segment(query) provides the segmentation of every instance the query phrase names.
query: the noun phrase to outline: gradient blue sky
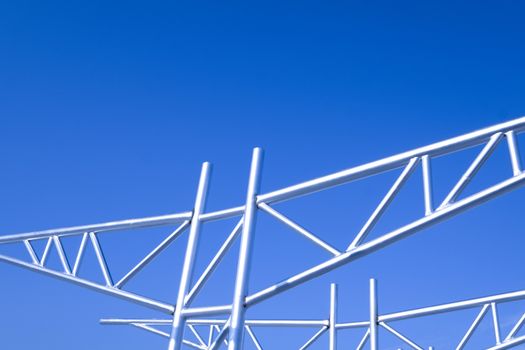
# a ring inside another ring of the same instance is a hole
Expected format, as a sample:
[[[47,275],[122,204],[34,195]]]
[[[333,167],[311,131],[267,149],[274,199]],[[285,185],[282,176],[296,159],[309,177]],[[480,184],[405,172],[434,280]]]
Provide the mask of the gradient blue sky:
[[[525,115],[525,30],[523,24],[525,5],[522,1],[351,2],[291,2],[89,1],[4,1],[0,3],[0,180],[1,234],[191,210],[201,161],[214,163],[209,210],[243,203],[252,146],[266,149],[262,189],[268,191],[513,118]],[[254,308],[250,317],[327,317],[329,282],[340,283],[340,319],[346,321],[366,318],[368,278],[379,278],[380,311],[384,312],[523,288],[521,211],[525,192],[518,190]],[[98,326],[99,317],[160,317],[155,312],[1,263],[0,320],[0,347],[7,349],[165,349],[166,341],[134,329]],[[342,250],[396,176],[387,176],[294,201],[279,208]],[[327,258],[322,251],[262,214],[257,231],[252,290],[257,290]],[[129,284],[129,289],[174,303],[185,236]],[[469,311],[395,325],[422,345],[448,350],[458,340],[478,310]],[[166,228],[100,236],[117,279],[170,231]],[[419,171],[379,230],[398,226],[423,210]],[[236,245],[197,304],[226,303],[230,301]],[[444,195],[475,154],[474,150],[450,160],[435,161],[436,197]],[[257,334],[268,349],[296,349],[313,331],[264,329]],[[205,225],[199,260],[200,269],[235,223],[231,222]],[[481,174],[474,187],[494,182],[511,174],[504,147]],[[501,306],[502,327],[505,333],[525,309],[524,302]],[[492,336],[488,317],[473,340],[473,349],[489,344]],[[341,332],[340,348],[354,346],[361,333]],[[89,254],[81,273],[100,281]],[[401,345],[382,332],[382,349]],[[313,349],[327,349],[326,335]],[[64,243],[70,255],[77,241]]]

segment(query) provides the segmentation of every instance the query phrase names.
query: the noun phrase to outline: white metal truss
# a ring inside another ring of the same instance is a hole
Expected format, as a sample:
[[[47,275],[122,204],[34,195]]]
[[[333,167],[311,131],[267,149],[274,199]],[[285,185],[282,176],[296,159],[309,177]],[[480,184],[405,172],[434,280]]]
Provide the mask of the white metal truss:
[[[172,330],[169,334],[156,330],[147,322],[131,322],[134,326],[169,337],[169,350],[179,350],[183,344],[199,348],[216,349],[226,343],[229,350],[241,350],[245,333],[258,344],[251,321],[245,319],[246,310],[252,306],[381,249],[413,234],[524,185],[525,179],[515,136],[525,130],[525,117],[450,139],[267,193],[259,193],[262,174],[263,150],[254,148],[245,202],[241,206],[210,212],[205,211],[211,168],[209,163],[203,163],[195,201],[190,211],[175,214],[1,236],[0,244],[13,243],[23,244],[28,253],[26,260],[0,255],[0,260],[21,267],[86,287],[158,310],[170,315]],[[332,246],[297,222],[275,209],[275,204],[386,172],[395,172],[398,168],[402,171],[362,227],[344,249]],[[253,241],[257,217],[261,211],[273,217],[331,255],[327,260],[259,291],[248,293],[248,285]],[[175,305],[124,290],[125,284],[188,228],[188,240]],[[97,236],[106,232],[157,226],[170,226],[176,224],[181,225],[115,283]],[[405,183],[419,166],[422,170],[423,178],[424,207],[419,218],[375,238],[367,240],[369,234]],[[192,308],[192,302],[238,236],[240,242],[234,291],[231,304]],[[433,197],[431,160],[479,145],[484,146],[443,200]],[[238,223],[200,277],[193,284],[195,259],[202,225],[209,222],[238,216]],[[469,183],[493,152],[498,144],[504,141],[507,145],[512,174],[502,181],[465,196],[463,192]],[[391,327],[392,315],[377,316],[377,306],[371,294],[370,315],[378,318],[366,324],[368,341],[371,349],[378,349],[377,333],[380,328],[390,332],[406,342],[412,342]],[[97,283],[78,276],[78,267],[86,249],[94,249],[105,283]],[[213,325],[208,343],[198,337],[199,344],[184,339],[185,332],[197,333],[193,327],[195,319],[223,314],[223,322]],[[61,238],[76,235],[83,237],[72,268],[62,246]],[[320,330],[310,339],[312,343],[327,330],[331,336],[330,349],[335,349],[335,327],[329,327],[337,322],[319,325]],[[46,260],[51,249],[57,250],[63,270],[57,270],[46,267]],[[520,339],[512,337],[498,340],[495,349],[505,349],[512,341],[519,345]],[[47,240],[44,252],[39,258],[33,246],[36,240]],[[495,304],[489,304],[493,315],[497,315]],[[480,304],[495,303],[500,299]]]
[[[516,336],[525,323],[525,311],[507,335],[503,337],[501,333],[497,305],[525,299],[525,290],[476,298],[398,312],[385,314],[379,314],[378,308],[377,282],[371,278],[370,283],[370,319],[362,321],[342,322],[338,321],[338,289],[336,284],[330,284],[330,305],[327,318],[323,319],[308,320],[298,319],[254,319],[245,321],[245,328],[251,340],[258,350],[264,349],[263,344],[256,336],[253,329],[264,327],[291,327],[314,328],[314,333],[298,350],[304,350],[314,344],[323,334],[328,333],[328,349],[332,350],[337,348],[337,333],[344,330],[354,329],[361,330],[363,338],[356,344],[344,344],[344,348],[364,349],[365,345],[375,342],[377,347],[377,334],[380,329],[390,333],[396,337],[403,345],[416,350],[433,349],[433,345],[423,345],[395,329],[392,323],[404,320],[470,309],[480,309],[478,313],[461,338],[457,339],[455,350],[461,350],[465,348],[481,322],[486,317],[491,316],[494,333],[494,344],[485,350],[508,349],[525,343],[525,336]],[[211,347],[214,332],[227,323],[226,319],[214,319],[192,318],[186,320],[186,325],[199,341],[199,345],[195,344],[189,345],[198,348],[207,349]],[[100,323],[104,325],[132,325],[149,331],[169,339],[169,334],[156,329],[155,326],[162,326],[171,325],[172,319],[101,319]],[[208,343],[195,331],[196,326],[209,326],[208,333]]]

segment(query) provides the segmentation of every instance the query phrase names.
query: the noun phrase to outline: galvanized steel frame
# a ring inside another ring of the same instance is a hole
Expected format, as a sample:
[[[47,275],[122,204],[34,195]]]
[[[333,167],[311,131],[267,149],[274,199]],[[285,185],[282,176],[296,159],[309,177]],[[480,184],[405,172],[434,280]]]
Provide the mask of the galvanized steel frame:
[[[405,238],[423,229],[459,214],[525,184],[525,175],[521,164],[516,135],[525,130],[525,117],[514,120],[359,166],[267,193],[259,194],[262,172],[263,150],[254,148],[245,203],[241,206],[210,212],[205,211],[206,198],[211,170],[209,162],[203,164],[194,206],[191,211],[159,216],[0,236],[0,244],[17,242],[23,244],[28,253],[29,262],[0,254],[0,260],[21,267],[146,306],[171,315],[172,332],[166,333],[152,327],[157,323],[138,320],[127,323],[169,338],[169,350],[181,349],[182,344],[199,349],[216,349],[226,343],[229,350],[240,350],[243,345],[243,337],[246,333],[258,348],[262,348],[252,328],[265,323],[277,326],[296,326],[313,325],[306,321],[279,321],[245,320],[245,312],[247,308]],[[399,168],[403,168],[400,175],[345,250],[338,249],[275,209],[273,205],[282,202]],[[332,255],[328,260],[280,282],[254,293],[248,294],[252,244],[259,210],[270,215]],[[471,334],[490,306],[495,326],[496,346],[490,349],[504,349],[525,342],[525,338],[514,337],[525,318],[516,325],[516,331],[502,340],[498,328],[496,303],[521,298],[521,292],[503,294],[498,296],[448,304],[444,306],[420,309],[391,315],[378,315],[375,280],[371,280],[370,293],[370,320],[354,323],[336,323],[336,287],[332,285],[330,317],[315,324],[321,328],[301,349],[306,348],[325,332],[329,333],[329,349],[336,349],[336,330],[353,327],[354,324],[367,328],[360,349],[368,338],[371,349],[378,349],[377,333],[380,328],[388,331],[414,348],[420,348],[385,322],[422,314],[449,311],[469,305],[481,306],[482,310],[471,327]],[[174,305],[123,290],[124,285],[187,229],[190,228],[178,294]],[[180,226],[115,283],[97,236],[105,232],[176,224]],[[371,230],[420,163],[423,175],[424,209],[420,218],[369,241],[365,241]],[[236,282],[231,304],[192,308],[190,304],[238,236],[241,240],[237,266]],[[479,145],[485,145],[439,206],[434,206],[431,161],[436,158]],[[198,246],[200,228],[204,223],[239,216],[239,222],[192,287],[194,262]],[[468,184],[503,139],[507,144],[512,176],[494,185],[462,198],[459,197]],[[90,242],[104,278],[104,285],[78,277],[78,267]],[[61,238],[73,235],[83,236],[72,268],[62,246]],[[53,247],[59,255],[63,272],[46,267],[46,258]],[[195,330],[194,325],[206,321],[211,325],[209,339],[206,343]],[[39,257],[33,247],[34,240],[47,239],[44,253]],[[199,344],[183,339],[186,328],[198,338]],[[215,315],[228,315],[224,319],[214,322],[198,319]]]

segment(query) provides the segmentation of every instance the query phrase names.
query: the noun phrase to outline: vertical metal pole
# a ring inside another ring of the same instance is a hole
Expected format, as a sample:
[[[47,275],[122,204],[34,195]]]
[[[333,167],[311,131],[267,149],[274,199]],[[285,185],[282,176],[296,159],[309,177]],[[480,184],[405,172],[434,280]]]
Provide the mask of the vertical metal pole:
[[[329,327],[329,350],[337,350],[337,332],[336,328],[337,316],[336,318],[337,312],[337,284],[332,283],[330,287],[330,304]]]
[[[494,330],[495,336],[496,344],[501,344],[501,340],[499,324],[498,317],[497,307],[495,302],[493,302],[490,304],[492,313]]]
[[[423,185],[424,191],[425,215],[430,215],[433,211],[432,181],[431,168],[430,159],[428,155],[424,155],[422,158]]]
[[[201,213],[204,211],[209,184],[209,179],[211,172],[211,164],[207,162],[202,164],[201,172],[190,229],[185,256],[178,294],[173,320],[168,350],[180,350],[182,343],[185,320],[182,314],[184,307],[184,301],[190,287],[193,271],[201,223],[200,218]]]
[[[506,135],[511,161],[513,171],[513,175],[516,176],[520,175],[522,171],[521,164],[521,163],[516,137],[514,131],[510,131],[506,133]]]
[[[261,148],[255,148],[253,152],[247,193],[243,226],[236,278],[236,282],[232,306],[231,323],[228,348],[230,350],[240,350],[242,346],[245,316],[245,299],[248,289],[248,281],[251,258],[251,251],[257,211],[256,198],[260,186],[263,152]]]
[[[377,324],[378,326],[377,303],[377,287],[375,279],[370,279],[370,310],[369,308],[370,314],[370,350],[378,350],[378,329]]]

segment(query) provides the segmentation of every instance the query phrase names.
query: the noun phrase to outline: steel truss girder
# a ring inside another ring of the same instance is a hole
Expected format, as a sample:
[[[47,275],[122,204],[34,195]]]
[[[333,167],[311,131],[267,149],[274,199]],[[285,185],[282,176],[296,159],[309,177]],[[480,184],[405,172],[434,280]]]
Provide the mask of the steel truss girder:
[[[257,194],[261,177],[262,151],[258,148],[254,150],[245,205],[207,213],[204,211],[205,195],[209,174],[209,163],[204,163],[198,193],[193,210],[175,214],[32,232],[19,234],[0,236],[0,244],[18,242],[24,244],[31,262],[0,255],[0,260],[38,272],[173,314],[173,330],[170,336],[170,349],[178,349],[182,343],[182,333],[187,319],[220,314],[231,314],[220,330],[210,348],[215,348],[229,335],[228,350],[239,350],[242,346],[242,339],[245,329],[252,340],[256,339],[252,330],[245,327],[244,314],[246,308],[385,247],[423,229],[524,185],[525,179],[516,138],[517,134],[525,130],[525,117],[514,120],[359,166],[331,174],[264,194]],[[322,239],[275,209],[274,204],[385,172],[394,170],[403,167],[402,172],[369,218],[344,251],[331,246]],[[252,294],[247,294],[251,244],[258,208],[271,215],[334,256],[324,262],[276,284]],[[191,227],[181,282],[176,305],[170,305],[122,290],[123,285],[138,272],[187,228]],[[171,225],[178,223],[182,225],[115,284],[97,235],[109,231]],[[424,198],[424,216],[375,239],[365,242],[367,235],[418,165],[422,166]],[[238,235],[242,238],[237,269],[237,279],[232,304],[195,308],[190,307],[191,300],[199,291]],[[431,162],[433,158],[469,148],[478,145],[485,145],[481,151],[439,206],[434,207]],[[212,260],[196,285],[191,287],[193,264],[199,225],[206,222],[228,218],[241,215],[241,220]],[[461,193],[503,139],[507,140],[512,176],[501,182],[464,198],[458,200]],[[88,239],[95,251],[98,263],[104,276],[105,286],[75,276]],[[82,235],[82,241],[72,270],[60,240],[62,236]],[[57,251],[64,271],[55,271],[45,267],[46,257],[53,245]],[[395,330],[382,319],[371,322],[368,334],[373,349],[378,325],[394,334]],[[48,238],[43,258],[39,259],[32,246],[32,240]],[[373,303],[371,303],[371,318],[373,313]],[[334,338],[331,347],[336,348]]]
[[[497,310],[497,305],[521,300],[525,300],[525,290],[499,294],[402,311],[394,313],[382,314],[378,313],[378,303],[377,284],[375,280],[370,279],[370,320],[345,322],[340,322],[337,317],[338,309],[337,284],[331,284],[330,291],[330,300],[329,317],[325,319],[310,320],[294,319],[249,319],[245,321],[245,327],[255,345],[259,349],[263,348],[261,341],[255,337],[254,328],[269,327],[296,327],[317,329],[316,333],[298,349],[305,349],[312,345],[325,333],[329,332],[328,349],[335,350],[337,342],[337,333],[344,330],[357,329],[364,330],[363,337],[360,343],[355,346],[358,350],[375,338],[374,344],[369,346],[378,348],[377,333],[380,328],[392,334],[404,344],[413,349],[420,350],[426,349],[394,328],[391,323],[415,318],[431,316],[437,314],[480,308],[479,312],[456,346],[455,350],[463,350],[481,322],[490,312],[492,320],[495,338],[495,344],[486,350],[501,349],[509,349],[525,342],[525,336],[515,336],[525,323],[525,312],[515,324],[509,333],[503,339],[500,333],[500,323]],[[168,319],[101,319],[100,324],[105,325],[126,325],[151,327],[170,325],[172,321]],[[213,330],[224,326],[229,321],[223,318],[215,319],[191,318],[186,320],[186,325],[194,334],[196,326],[209,326],[213,337]],[[169,334],[165,333],[161,336],[169,337]],[[206,349],[212,344],[208,343]],[[345,349],[350,345],[345,344]],[[154,327],[150,329],[157,331]]]

